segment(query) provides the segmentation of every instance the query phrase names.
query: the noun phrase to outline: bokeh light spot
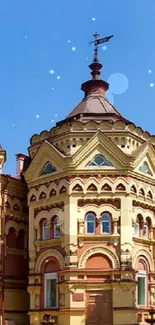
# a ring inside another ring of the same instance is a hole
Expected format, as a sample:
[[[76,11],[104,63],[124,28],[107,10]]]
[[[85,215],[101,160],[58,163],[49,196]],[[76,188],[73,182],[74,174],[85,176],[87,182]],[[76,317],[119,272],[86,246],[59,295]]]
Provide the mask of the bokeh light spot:
[[[109,77],[108,82],[110,84],[110,88],[109,89],[111,93],[116,94],[121,94],[125,92],[128,88],[129,83],[127,78],[124,74],[120,73],[115,73],[113,74]]]
[[[105,45],[102,47],[103,51],[106,51],[107,50],[107,46]]]
[[[52,75],[55,73],[53,69],[52,69],[48,72]]]

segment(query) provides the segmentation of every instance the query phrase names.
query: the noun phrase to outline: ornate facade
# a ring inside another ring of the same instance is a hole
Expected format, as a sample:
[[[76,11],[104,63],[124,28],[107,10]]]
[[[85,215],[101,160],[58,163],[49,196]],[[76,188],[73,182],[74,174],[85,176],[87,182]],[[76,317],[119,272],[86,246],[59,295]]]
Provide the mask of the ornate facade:
[[[134,324],[145,321],[150,307],[155,305],[155,269],[154,265],[155,189],[155,138],[123,117],[108,101],[105,96],[105,92],[108,88],[108,83],[98,79],[102,65],[94,61],[90,66],[93,78],[85,83],[81,87],[85,94],[84,98],[65,120],[61,121],[49,131],[44,131],[32,137],[29,152],[31,159],[30,165],[24,175],[29,188],[28,200],[29,210],[29,283],[28,290],[30,294],[30,323],[38,325],[45,321],[62,325],[73,324]]]
[[[155,307],[155,267],[154,263],[155,253],[154,247],[155,235],[155,137],[151,135],[124,118],[106,99],[105,93],[108,88],[108,83],[99,79],[100,71],[102,65],[95,61],[90,66],[93,79],[84,83],[81,88],[85,94],[83,99],[65,120],[61,121],[52,129],[32,136],[29,149],[30,162],[29,166],[23,174],[28,186],[29,226],[29,279],[28,290],[30,297],[30,324],[39,325],[43,323],[65,325],[99,324],[112,325],[124,325],[142,323],[148,315],[150,307]],[[6,236],[9,227],[6,223]],[[9,206],[15,206],[9,201]]]
[[[1,194],[0,198],[1,212],[0,232],[1,236],[0,247],[1,256],[0,263],[0,298],[1,320],[2,325],[2,315],[4,310],[4,316],[7,325],[27,325],[29,320],[28,314],[29,310],[29,296],[27,291],[28,279],[28,217],[27,194],[27,185],[18,178],[14,178],[8,175],[0,174],[0,190]],[[0,151],[0,169],[1,171],[5,160],[5,152],[2,148]],[[19,159],[18,163],[20,163]]]

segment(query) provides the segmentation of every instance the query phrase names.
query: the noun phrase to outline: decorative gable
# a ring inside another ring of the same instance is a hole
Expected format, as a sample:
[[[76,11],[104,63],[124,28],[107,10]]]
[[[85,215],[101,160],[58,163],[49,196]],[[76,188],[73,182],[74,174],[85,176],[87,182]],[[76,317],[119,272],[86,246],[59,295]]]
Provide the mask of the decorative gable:
[[[56,168],[57,167],[55,167],[49,162],[47,162],[43,168],[40,174],[40,176],[41,176],[52,173],[57,171]]]
[[[98,155],[100,154],[96,155],[95,155],[93,159],[86,165],[89,166],[95,166],[100,167],[109,166],[113,167],[113,164],[109,161],[102,155]]]
[[[139,166],[139,171],[145,174],[147,174],[151,176],[153,176],[152,172],[147,161],[144,161],[140,167]]]

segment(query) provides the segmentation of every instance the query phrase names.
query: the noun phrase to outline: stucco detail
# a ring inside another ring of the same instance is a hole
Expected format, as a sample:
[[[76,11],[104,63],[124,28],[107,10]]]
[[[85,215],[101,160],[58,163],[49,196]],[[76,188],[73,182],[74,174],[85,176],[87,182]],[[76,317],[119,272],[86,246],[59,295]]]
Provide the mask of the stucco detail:
[[[51,257],[55,257],[58,261],[60,265],[60,267],[61,271],[64,267],[64,259],[62,255],[57,251],[52,249],[49,249],[44,252],[39,256],[35,266],[35,273],[40,273],[42,263],[43,263],[46,258]]]
[[[15,221],[11,220],[7,222],[5,226],[5,235],[8,235],[9,231],[10,228],[14,228],[15,229],[17,233],[21,230],[25,230],[23,231],[27,232],[27,227],[26,225],[21,223],[19,224],[18,225]]]
[[[113,269],[116,269],[120,267],[119,260],[115,253],[108,249],[104,247],[93,247],[95,248],[90,248],[85,251],[81,256],[79,260],[79,267],[81,268],[85,268],[85,265],[88,258],[95,254],[101,254],[105,255],[110,259],[112,263]]]
[[[147,260],[149,264],[150,270],[153,271],[154,271],[154,264],[152,256],[148,253],[150,252],[148,252],[143,249],[140,249],[138,250],[133,254],[132,261],[133,268],[137,269],[136,268],[137,259],[141,256],[144,256]]]

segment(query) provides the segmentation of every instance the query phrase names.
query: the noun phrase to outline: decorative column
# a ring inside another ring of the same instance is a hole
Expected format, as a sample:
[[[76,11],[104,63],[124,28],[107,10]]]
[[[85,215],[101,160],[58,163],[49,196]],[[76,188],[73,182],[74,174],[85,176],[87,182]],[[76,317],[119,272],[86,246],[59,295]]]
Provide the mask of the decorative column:
[[[113,233],[114,235],[118,235],[118,218],[113,218]]]
[[[40,307],[40,295],[41,294],[37,293],[35,295],[35,305],[36,309],[39,309]]]
[[[84,220],[82,219],[77,220],[79,221],[79,235],[84,235]]]
[[[36,229],[37,233],[37,240],[40,241],[41,239],[41,233],[40,226]]]
[[[155,303],[155,287],[151,287],[150,290],[150,303],[151,307],[154,307]]]
[[[153,229],[152,225],[149,229],[149,239],[152,240],[153,240]]]

